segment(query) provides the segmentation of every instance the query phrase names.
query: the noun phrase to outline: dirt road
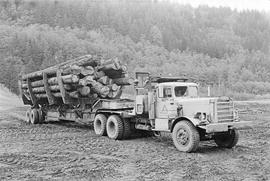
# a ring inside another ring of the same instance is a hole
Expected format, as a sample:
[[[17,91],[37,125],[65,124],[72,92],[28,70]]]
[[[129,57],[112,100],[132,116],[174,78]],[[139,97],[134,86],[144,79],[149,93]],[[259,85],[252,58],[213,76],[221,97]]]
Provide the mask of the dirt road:
[[[153,137],[135,138],[123,141],[115,141],[111,140],[106,137],[97,137],[92,128],[72,123],[54,123],[39,125],[30,125],[25,123],[21,120],[24,114],[25,108],[14,108],[0,111],[0,180],[124,180],[215,180],[270,180],[270,109],[267,105],[263,114],[249,115],[245,115],[241,117],[244,120],[252,120],[256,123],[254,129],[241,131],[241,137],[237,146],[233,149],[225,149],[217,148],[213,142],[206,142],[201,144],[197,153],[183,153],[176,151],[168,134],[161,137]],[[251,104],[255,107],[259,105]]]

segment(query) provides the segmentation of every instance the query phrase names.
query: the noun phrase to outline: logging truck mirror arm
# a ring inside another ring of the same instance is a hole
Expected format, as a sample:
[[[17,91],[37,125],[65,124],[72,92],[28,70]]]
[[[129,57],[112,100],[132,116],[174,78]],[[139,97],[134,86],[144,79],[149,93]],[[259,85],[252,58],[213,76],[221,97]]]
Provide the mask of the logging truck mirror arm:
[[[139,82],[138,78],[137,80],[136,78],[134,81],[134,87],[136,88],[138,86]]]

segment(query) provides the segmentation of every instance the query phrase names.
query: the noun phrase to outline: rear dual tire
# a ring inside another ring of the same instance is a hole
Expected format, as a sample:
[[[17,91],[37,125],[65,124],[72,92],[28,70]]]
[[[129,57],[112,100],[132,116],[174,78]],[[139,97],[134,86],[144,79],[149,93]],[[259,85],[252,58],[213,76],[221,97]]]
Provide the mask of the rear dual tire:
[[[39,114],[37,109],[32,109],[30,115],[30,122],[31,124],[35,124],[39,123]]]
[[[107,130],[108,137],[112,139],[119,140],[123,138],[124,128],[124,124],[121,118],[117,115],[112,115],[108,118],[106,126]]]
[[[119,140],[126,139],[130,136],[131,132],[131,126],[129,120],[125,119],[122,119],[120,116],[116,115],[110,115],[107,120],[107,117],[103,114],[97,114],[94,120],[94,130],[96,135],[101,136],[106,136],[106,135],[110,138],[115,140]]]
[[[32,108],[34,109],[28,109],[26,112],[26,122],[29,123],[34,124],[43,123],[45,119],[45,117],[44,112],[40,109]]]
[[[26,121],[27,123],[31,123],[30,119],[31,117],[31,109],[28,109],[26,112]]]
[[[106,128],[107,118],[104,114],[98,114],[95,116],[94,123],[94,130],[96,135],[101,136],[106,136],[107,134]]]

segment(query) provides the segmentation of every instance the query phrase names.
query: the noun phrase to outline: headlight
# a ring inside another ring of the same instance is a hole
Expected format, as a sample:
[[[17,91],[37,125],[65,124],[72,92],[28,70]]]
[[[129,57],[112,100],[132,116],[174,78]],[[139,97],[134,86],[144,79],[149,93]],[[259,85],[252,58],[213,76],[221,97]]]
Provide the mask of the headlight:
[[[233,113],[234,122],[235,121],[239,121],[239,117],[238,110],[234,110]]]
[[[143,105],[139,104],[137,104],[137,114],[142,114],[143,112]]]
[[[193,117],[196,118],[202,121],[207,119],[206,113],[198,112],[199,113],[195,113],[197,114]]]

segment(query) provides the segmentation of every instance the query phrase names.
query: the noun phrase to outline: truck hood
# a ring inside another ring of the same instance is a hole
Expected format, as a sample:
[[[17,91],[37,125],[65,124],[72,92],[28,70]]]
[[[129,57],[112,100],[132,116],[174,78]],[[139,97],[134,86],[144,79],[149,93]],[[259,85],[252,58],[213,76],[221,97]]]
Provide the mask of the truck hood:
[[[215,102],[219,99],[216,97],[212,97],[210,98],[207,97],[203,98],[175,98],[174,100],[178,105],[182,105],[183,111],[183,116],[190,117],[194,118],[193,117],[199,112],[201,113],[205,113],[208,115],[212,115],[214,114],[214,110]]]

